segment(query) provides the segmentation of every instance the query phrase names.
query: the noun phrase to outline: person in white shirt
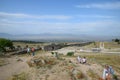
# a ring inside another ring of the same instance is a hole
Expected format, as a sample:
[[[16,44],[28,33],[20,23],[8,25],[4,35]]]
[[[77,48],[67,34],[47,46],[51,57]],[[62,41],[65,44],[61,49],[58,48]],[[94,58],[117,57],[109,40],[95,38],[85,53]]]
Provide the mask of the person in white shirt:
[[[85,62],[86,64],[87,59],[86,61],[86,57],[85,56],[82,60],[83,65]]]
[[[79,63],[81,63],[81,59],[79,55],[77,58],[77,59]]]
[[[27,52],[30,56],[30,48],[28,46],[27,51]]]

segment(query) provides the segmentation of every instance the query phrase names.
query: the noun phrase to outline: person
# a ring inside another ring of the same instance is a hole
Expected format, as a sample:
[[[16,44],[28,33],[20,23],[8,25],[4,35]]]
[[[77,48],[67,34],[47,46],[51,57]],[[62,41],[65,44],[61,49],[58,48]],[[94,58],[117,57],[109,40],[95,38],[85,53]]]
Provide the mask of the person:
[[[103,80],[111,80],[110,69],[108,65],[105,65],[105,67],[103,71],[103,78],[102,76]]]
[[[31,48],[27,47],[27,52],[30,56],[30,49]]]
[[[113,66],[109,66],[109,71],[111,75],[114,75],[114,71],[112,67]]]
[[[81,59],[79,55],[77,58],[77,59],[79,63],[81,63]]]
[[[82,62],[84,65],[87,61],[85,56],[82,60]]]
[[[33,57],[35,54],[35,50],[33,46],[31,50],[32,52]]]

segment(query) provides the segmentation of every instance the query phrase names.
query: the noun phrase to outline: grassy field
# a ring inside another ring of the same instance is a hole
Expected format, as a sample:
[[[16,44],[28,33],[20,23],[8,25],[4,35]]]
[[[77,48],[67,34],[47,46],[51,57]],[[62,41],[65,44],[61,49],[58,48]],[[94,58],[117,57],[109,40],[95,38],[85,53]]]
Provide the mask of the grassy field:
[[[111,48],[120,48],[120,44],[119,44],[115,42],[104,42],[104,47],[108,49]],[[100,47],[100,42],[97,42],[93,43],[89,45],[88,45],[84,47],[91,48],[94,47],[92,48],[99,47]]]
[[[104,43],[105,47],[105,48],[109,49],[113,48],[112,49],[116,48],[120,48],[120,44],[119,44],[115,42],[106,42]]]
[[[103,66],[105,65],[109,65],[113,66],[113,67],[115,70],[116,71],[120,74],[120,54],[112,54],[98,53],[80,53],[80,56],[85,56],[88,60],[89,63],[97,63]]]

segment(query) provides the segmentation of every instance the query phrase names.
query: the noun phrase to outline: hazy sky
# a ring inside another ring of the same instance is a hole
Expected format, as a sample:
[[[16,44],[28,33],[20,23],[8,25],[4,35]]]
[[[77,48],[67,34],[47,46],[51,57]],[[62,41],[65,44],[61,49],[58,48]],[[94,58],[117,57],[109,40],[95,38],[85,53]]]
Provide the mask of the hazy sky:
[[[99,35],[107,35],[116,36],[120,35],[120,0],[0,0],[0,33],[19,34],[31,34],[50,33],[69,34],[80,34]]]

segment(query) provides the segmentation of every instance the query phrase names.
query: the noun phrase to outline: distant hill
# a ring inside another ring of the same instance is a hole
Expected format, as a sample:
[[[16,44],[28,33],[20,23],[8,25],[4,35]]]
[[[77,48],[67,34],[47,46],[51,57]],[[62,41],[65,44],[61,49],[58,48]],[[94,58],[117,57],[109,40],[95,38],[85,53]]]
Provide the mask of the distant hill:
[[[0,38],[6,38],[14,40],[28,40],[41,41],[39,40],[46,41],[89,41],[93,40],[91,41],[95,40],[99,41],[97,40],[102,41],[111,41],[111,40],[116,38],[120,38],[120,37],[114,36],[97,36],[93,35],[79,34],[63,34],[65,33],[61,34],[57,33],[53,34],[54,33],[49,33],[35,34],[25,34],[15,35],[4,33],[0,33]]]
[[[13,35],[5,33],[0,33],[0,38],[9,38],[13,37]]]

